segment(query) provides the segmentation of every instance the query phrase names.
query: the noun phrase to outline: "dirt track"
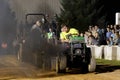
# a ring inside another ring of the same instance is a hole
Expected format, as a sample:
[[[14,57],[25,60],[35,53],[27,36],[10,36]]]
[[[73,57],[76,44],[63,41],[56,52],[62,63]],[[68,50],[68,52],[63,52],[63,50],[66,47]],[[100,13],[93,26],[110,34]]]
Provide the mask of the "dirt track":
[[[15,56],[11,55],[3,55],[1,56],[0,54],[0,80],[120,80],[120,66],[113,66],[103,65],[105,66],[101,65],[97,65],[97,67],[96,72],[93,73],[81,74],[77,72],[76,73],[73,71],[68,73],[62,74],[55,74],[55,72],[43,72],[39,69],[38,69],[35,67],[28,64],[19,62],[16,58]]]

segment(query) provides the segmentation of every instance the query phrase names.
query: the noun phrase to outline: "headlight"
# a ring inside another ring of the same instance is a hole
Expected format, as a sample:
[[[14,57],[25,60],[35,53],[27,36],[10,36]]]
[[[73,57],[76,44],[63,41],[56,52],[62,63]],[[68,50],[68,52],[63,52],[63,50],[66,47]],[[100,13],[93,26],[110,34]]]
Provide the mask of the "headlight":
[[[75,51],[75,55],[81,55],[82,53],[81,49],[76,49]]]

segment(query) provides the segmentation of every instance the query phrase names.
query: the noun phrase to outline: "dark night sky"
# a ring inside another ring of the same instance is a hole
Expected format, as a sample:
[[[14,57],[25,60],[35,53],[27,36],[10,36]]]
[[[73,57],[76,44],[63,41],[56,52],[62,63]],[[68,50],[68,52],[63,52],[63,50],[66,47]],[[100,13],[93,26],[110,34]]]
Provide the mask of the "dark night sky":
[[[109,24],[115,24],[115,14],[116,12],[120,12],[120,5],[119,0],[106,0],[104,1],[105,7],[105,9],[108,15],[107,16],[107,20]]]

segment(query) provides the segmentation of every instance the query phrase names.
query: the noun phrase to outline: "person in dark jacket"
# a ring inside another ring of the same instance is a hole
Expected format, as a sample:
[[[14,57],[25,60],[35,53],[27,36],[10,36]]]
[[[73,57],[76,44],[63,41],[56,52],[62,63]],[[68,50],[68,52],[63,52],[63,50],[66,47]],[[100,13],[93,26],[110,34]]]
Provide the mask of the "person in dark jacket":
[[[31,42],[31,44],[33,51],[37,52],[35,51],[40,51],[41,48],[43,43],[43,39],[45,39],[43,37],[44,33],[43,35],[42,23],[40,21],[36,21],[36,23],[32,26],[30,35],[31,37],[30,36]]]

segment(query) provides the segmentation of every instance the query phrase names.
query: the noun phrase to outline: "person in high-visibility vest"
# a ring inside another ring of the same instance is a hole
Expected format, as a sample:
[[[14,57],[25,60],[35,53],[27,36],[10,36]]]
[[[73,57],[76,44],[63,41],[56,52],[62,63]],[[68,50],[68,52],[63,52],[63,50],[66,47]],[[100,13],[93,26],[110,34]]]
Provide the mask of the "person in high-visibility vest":
[[[68,42],[69,40],[69,36],[74,36],[72,37],[77,36],[79,35],[79,31],[78,30],[74,28],[70,28],[70,29],[64,24],[61,25],[61,29],[60,38],[61,42]]]
[[[68,27],[64,24],[62,24],[61,27],[60,40],[62,42],[68,42],[69,41],[67,37],[68,33]]]
[[[56,45],[56,37],[55,32],[53,32],[52,28],[49,28],[49,32],[47,34],[47,38],[49,43],[55,43]]]
[[[49,32],[47,34],[48,39],[53,39],[55,36],[55,32],[53,32],[51,28],[49,28]]]

